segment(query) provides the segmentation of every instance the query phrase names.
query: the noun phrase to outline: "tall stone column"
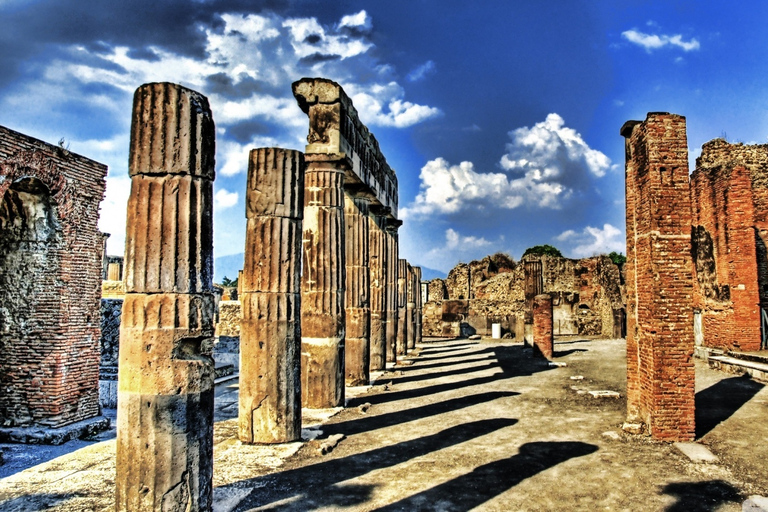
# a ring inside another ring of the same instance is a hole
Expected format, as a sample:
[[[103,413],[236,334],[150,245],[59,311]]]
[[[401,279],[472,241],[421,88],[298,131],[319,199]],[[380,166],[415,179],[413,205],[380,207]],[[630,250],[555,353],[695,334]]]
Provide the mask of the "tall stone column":
[[[370,371],[384,370],[386,366],[387,349],[386,344],[386,296],[387,290],[386,281],[387,277],[386,226],[386,212],[380,207],[371,207],[369,223],[369,256],[370,288]]]
[[[415,301],[416,297],[415,286],[415,274],[412,266],[408,262],[407,268],[406,316],[408,321],[407,342],[407,348],[409,351],[415,349],[416,337],[416,305]]]
[[[128,205],[125,260],[126,293],[122,313],[119,360],[116,477],[116,509],[122,511],[177,510],[210,510],[212,505],[213,377],[214,301],[212,283],[212,187],[214,176],[215,128],[206,97],[169,82],[142,85],[134,95],[129,167],[132,182]]]
[[[398,313],[397,332],[397,346],[396,344],[397,355],[403,355],[407,354],[408,348],[408,335],[410,320],[407,309],[408,273],[408,264],[406,259],[398,259],[398,266],[397,291],[397,309]]]
[[[363,196],[354,197],[345,193],[346,259],[346,306],[345,381],[348,386],[368,385],[369,381],[370,349],[370,296],[369,241],[369,213],[370,199]]]
[[[621,128],[621,135],[625,137],[626,165],[627,258],[626,271],[627,301],[627,428],[636,432],[642,425],[653,438],[669,441],[691,441],[695,435],[695,389],[693,317],[693,278],[691,234],[692,217],[685,118],[678,114],[649,113],[644,122],[629,121]]]
[[[301,309],[302,343],[301,372],[302,405],[309,408],[327,408],[343,406],[345,385],[345,254],[344,195],[343,188],[345,171],[344,162],[325,155],[308,155],[304,156],[306,164],[305,183],[303,237],[303,267],[301,283]]]
[[[398,313],[398,297],[397,290],[398,276],[399,244],[397,231],[402,222],[392,219],[388,219],[387,224],[387,323],[386,327],[387,349],[386,355],[389,362],[395,362],[397,353]]]
[[[301,436],[301,393],[300,378],[301,332],[300,322],[301,306],[300,283],[302,224],[304,201],[304,162],[302,152],[278,148],[260,148],[250,151],[246,196],[247,227],[243,270],[238,281],[242,313],[240,340],[239,436],[243,443],[280,443],[298,440]]]
[[[420,344],[422,341],[422,324],[423,304],[422,287],[421,283],[422,275],[422,269],[419,267],[413,267],[414,275],[415,310],[415,343]]]

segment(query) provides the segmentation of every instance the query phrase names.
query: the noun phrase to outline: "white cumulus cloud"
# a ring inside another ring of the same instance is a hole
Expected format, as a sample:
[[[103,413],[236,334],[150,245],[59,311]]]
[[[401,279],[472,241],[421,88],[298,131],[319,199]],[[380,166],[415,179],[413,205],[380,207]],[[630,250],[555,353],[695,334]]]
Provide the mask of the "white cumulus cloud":
[[[229,208],[236,205],[238,201],[239,197],[239,193],[237,191],[231,192],[221,187],[214,195],[214,205],[216,208],[223,209]]]
[[[435,214],[454,214],[465,210],[498,208],[513,209],[525,204],[557,210],[577,189],[583,189],[590,179],[602,177],[611,166],[610,159],[600,151],[590,148],[576,131],[565,126],[562,118],[556,114],[549,114],[545,120],[530,127],[522,127],[508,133],[512,141],[506,145],[507,152],[501,157],[500,166],[505,172],[477,172],[472,162],[463,162],[458,165],[452,165],[442,158],[431,160],[421,170],[420,191],[413,203],[400,210],[402,217],[413,216],[427,216]]]
[[[700,49],[700,43],[696,38],[692,38],[688,41],[684,40],[681,34],[668,35],[666,34],[649,34],[633,29],[622,32],[622,37],[632,43],[642,47],[648,52],[669,46],[679,48],[686,52]]]
[[[577,257],[588,257],[604,253],[617,252],[626,253],[626,241],[621,230],[607,223],[601,228],[589,226],[585,227],[580,233],[573,230],[567,230],[556,237],[556,240],[567,244],[571,248],[570,253]]]

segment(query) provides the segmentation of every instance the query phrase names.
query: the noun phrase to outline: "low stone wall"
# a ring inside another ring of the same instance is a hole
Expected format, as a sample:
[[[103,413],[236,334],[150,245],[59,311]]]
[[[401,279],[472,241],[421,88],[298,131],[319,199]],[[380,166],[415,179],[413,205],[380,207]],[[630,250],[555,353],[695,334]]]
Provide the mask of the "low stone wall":
[[[99,383],[99,400],[102,408],[112,409],[117,407],[117,380],[119,353],[120,325],[123,301],[122,299],[101,299],[101,353]]]
[[[240,340],[241,306],[240,301],[234,300],[221,300],[218,306],[218,321],[216,328],[214,343],[213,354],[214,359],[217,364],[230,364],[239,370]]]

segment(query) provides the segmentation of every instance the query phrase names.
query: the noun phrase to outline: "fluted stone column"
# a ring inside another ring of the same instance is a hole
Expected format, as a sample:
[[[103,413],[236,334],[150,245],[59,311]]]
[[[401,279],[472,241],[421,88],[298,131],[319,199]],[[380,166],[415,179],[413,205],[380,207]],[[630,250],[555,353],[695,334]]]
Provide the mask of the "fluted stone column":
[[[387,312],[386,327],[387,361],[392,362],[396,362],[397,348],[398,318],[398,297],[397,290],[398,276],[399,244],[397,231],[402,222],[392,219],[387,219]]]
[[[407,292],[406,315],[408,319],[407,346],[409,351],[415,349],[416,337],[416,276],[413,268],[409,263],[407,266],[408,270],[407,281]]]
[[[387,349],[386,344],[386,294],[387,290],[386,283],[387,272],[386,231],[386,212],[372,207],[370,211],[369,228],[369,261],[370,283],[370,371],[384,370],[386,366]]]
[[[207,98],[193,91],[168,82],[142,85],[134,95],[129,167],[131,191],[128,203],[125,261],[126,294],[122,311],[118,391],[116,479],[116,509],[120,511],[178,510],[210,510],[212,505],[213,373],[214,298],[212,284],[212,186],[214,175],[215,129]]]
[[[240,343],[239,436],[243,443],[280,443],[298,440],[301,436],[301,397],[300,374],[301,340],[300,314],[301,310],[300,282],[302,225],[304,202],[304,162],[302,152],[278,148],[260,148],[250,151],[246,197],[247,225],[244,264],[239,283],[242,312]]]
[[[408,335],[410,320],[407,308],[408,278],[408,264],[406,259],[398,259],[398,266],[397,291],[397,308],[398,312],[397,333],[397,346],[396,344],[397,355],[403,355],[407,354],[408,348]]]
[[[303,236],[303,268],[301,284],[302,302],[301,319],[302,333],[301,381],[303,406],[310,408],[325,408],[344,406],[345,370],[345,257],[344,204],[343,186],[345,173],[342,161],[325,158],[321,155],[305,155],[306,164]]]
[[[363,196],[355,196],[345,193],[345,219],[346,241],[345,246],[346,256],[346,280],[345,284],[346,298],[345,359],[345,381],[348,386],[368,385],[369,381],[370,347],[370,297],[369,252],[369,213],[370,199]]]
[[[414,275],[415,310],[415,343],[420,344],[422,341],[422,325],[423,303],[421,279],[422,279],[422,269],[419,267],[413,267]]]

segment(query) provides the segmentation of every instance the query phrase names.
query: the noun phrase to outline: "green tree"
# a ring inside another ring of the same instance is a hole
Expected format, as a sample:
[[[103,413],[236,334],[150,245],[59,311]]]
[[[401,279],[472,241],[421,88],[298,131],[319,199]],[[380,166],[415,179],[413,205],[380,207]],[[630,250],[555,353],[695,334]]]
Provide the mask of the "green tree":
[[[546,255],[553,256],[562,257],[562,253],[558,249],[550,245],[546,244],[544,245],[537,245],[529,248],[523,253],[523,257],[529,254],[542,255]]]
[[[612,261],[612,262],[618,266],[622,266],[626,261],[627,259],[625,255],[619,252],[614,251],[610,253],[609,252],[608,256]]]
[[[234,280],[229,279],[226,275],[222,280],[221,284],[223,287],[232,288],[237,288],[238,284],[238,277]]]

